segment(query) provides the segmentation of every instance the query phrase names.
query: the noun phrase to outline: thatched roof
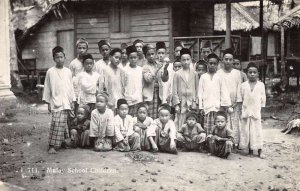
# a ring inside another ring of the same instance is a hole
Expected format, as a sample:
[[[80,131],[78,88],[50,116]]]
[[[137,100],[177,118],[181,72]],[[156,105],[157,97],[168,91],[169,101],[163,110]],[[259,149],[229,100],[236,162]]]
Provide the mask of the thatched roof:
[[[231,25],[232,31],[242,30],[243,31],[250,31],[259,27],[259,4],[232,3],[231,14]],[[264,6],[264,28],[268,30],[273,30],[273,23],[278,21],[280,16],[285,9],[290,5],[286,4],[280,6],[275,4],[269,4]],[[216,4],[215,7],[215,20],[214,27],[215,31],[226,31],[226,4]]]
[[[299,5],[295,7],[289,11],[283,16],[279,18],[279,21],[275,24],[283,26],[287,28],[296,27],[294,26],[299,27],[300,25],[300,5]]]

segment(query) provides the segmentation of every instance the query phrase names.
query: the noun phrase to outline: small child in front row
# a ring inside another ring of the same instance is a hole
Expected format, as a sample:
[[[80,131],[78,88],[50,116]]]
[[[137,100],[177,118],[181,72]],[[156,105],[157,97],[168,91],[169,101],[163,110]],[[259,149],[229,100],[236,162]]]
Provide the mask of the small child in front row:
[[[128,116],[129,107],[127,101],[124,99],[119,99],[117,102],[117,107],[118,113],[119,114],[114,117],[115,139],[116,143],[117,144],[115,149],[121,151],[125,152],[132,151],[141,150],[140,145],[140,137],[139,133],[133,131],[133,119],[129,114]]]
[[[90,109],[88,105],[82,105],[78,107],[77,114],[76,118],[72,120],[71,124],[70,125],[70,131],[71,143],[72,147],[86,147],[90,145],[89,139],[89,135],[90,121],[88,118],[90,114]]]
[[[134,117],[133,120],[134,131],[140,134],[140,142],[141,150],[147,150],[147,151],[151,149],[151,146],[152,146],[153,149],[153,145],[151,145],[147,137],[147,131],[153,123],[153,119],[150,117],[148,117],[148,110],[147,112],[148,107],[146,104],[142,103],[140,103],[137,109],[137,117]],[[157,150],[153,151],[156,152]]]
[[[264,158],[261,156],[263,143],[261,117],[261,108],[265,107],[266,101],[265,85],[262,82],[258,81],[258,67],[253,63],[249,63],[247,67],[247,73],[248,81],[242,83],[239,89],[237,97],[237,102],[242,102],[241,128],[240,140],[239,147],[241,149],[249,149],[249,153],[252,158],[253,154],[253,151],[256,150],[258,151],[258,155],[260,158]]]
[[[154,121],[150,128],[148,129],[147,134],[149,140],[152,146],[153,151],[168,152],[168,153],[177,154],[176,141],[175,143],[176,137],[176,129],[175,124],[170,118],[170,113],[171,107],[167,104],[161,104],[158,111],[159,113],[159,118],[154,120]]]
[[[96,109],[93,110],[91,114],[90,132],[89,133],[90,139],[92,143],[91,144],[94,148],[95,151],[107,151],[112,150],[113,141],[114,133],[114,125],[113,127],[114,114],[112,110],[107,107],[108,99],[109,99],[107,94],[105,93],[99,93],[96,98]]]
[[[186,123],[180,128],[177,134],[177,143],[178,147],[181,147],[187,150],[187,151],[198,150],[199,152],[203,152],[204,150],[206,138],[206,134],[200,123],[197,123],[197,113],[195,112],[189,112],[187,115],[186,119]]]
[[[215,125],[212,130],[212,133],[207,136],[207,139],[209,146],[210,153],[216,156],[223,158],[228,158],[229,154],[232,152],[234,139],[233,138],[233,134],[232,130],[227,127],[226,128],[227,120],[227,114],[223,111],[218,111],[215,116]]]

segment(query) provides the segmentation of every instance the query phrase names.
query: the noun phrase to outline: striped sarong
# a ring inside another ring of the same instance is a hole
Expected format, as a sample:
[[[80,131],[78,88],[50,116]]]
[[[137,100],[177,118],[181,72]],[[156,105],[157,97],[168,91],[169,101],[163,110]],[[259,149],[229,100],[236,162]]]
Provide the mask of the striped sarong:
[[[214,125],[215,116],[216,112],[214,111],[212,111],[208,113],[204,116],[204,129],[206,132],[208,134],[212,133],[212,128]]]
[[[148,106],[148,112],[149,118],[150,116],[153,120],[154,119],[158,118],[158,108],[161,103],[161,101],[159,97],[159,87],[157,86],[154,87],[153,100],[151,101],[147,101],[146,103]]]

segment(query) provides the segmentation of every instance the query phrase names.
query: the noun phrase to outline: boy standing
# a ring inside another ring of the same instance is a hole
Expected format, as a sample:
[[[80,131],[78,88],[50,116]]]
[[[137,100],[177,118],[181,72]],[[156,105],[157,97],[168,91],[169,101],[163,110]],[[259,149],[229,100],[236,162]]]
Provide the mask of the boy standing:
[[[217,112],[223,107],[227,107],[231,105],[229,94],[225,85],[220,76],[216,74],[219,62],[219,58],[216,54],[212,53],[207,56],[208,60],[208,72],[202,75],[199,81],[198,93],[200,114],[204,116],[204,128],[207,133],[211,133],[212,128],[214,124],[214,120],[216,112]]]
[[[82,55],[86,54],[88,50],[88,42],[83,38],[79,38],[76,43],[76,47],[77,57],[71,62],[69,67],[72,73],[72,76],[75,77],[81,72],[84,71],[83,65],[82,62]]]
[[[240,71],[240,72],[242,83],[246,81],[247,81],[247,76],[242,70],[242,66],[240,60],[238,58],[234,58],[233,63],[233,68]]]
[[[200,50],[201,54],[201,59],[199,60],[203,60],[207,62],[208,60],[207,56],[213,52],[212,50],[210,41],[206,41],[203,46]]]
[[[123,70],[127,67],[128,67],[129,63],[128,58],[126,51],[126,48],[129,46],[125,43],[122,43],[121,46],[121,64],[119,64],[119,68]]]
[[[192,62],[191,53],[189,49],[183,48],[180,52],[181,57],[182,69],[181,69],[175,73],[173,81],[173,88],[172,92],[173,96],[172,102],[173,100],[173,105],[175,108],[175,112],[177,113],[175,121],[176,121],[176,126],[177,130],[182,126],[185,121],[188,111],[197,109],[196,108],[197,93],[198,87],[197,88],[198,82],[198,74],[194,70],[190,68],[190,66]]]
[[[109,65],[110,61],[109,57],[111,49],[111,47],[110,43],[106,40],[100,40],[98,43],[99,51],[103,58],[96,62],[95,64],[94,71],[98,72],[101,76],[103,71],[108,65]]]
[[[237,104],[237,98],[238,88],[241,84],[241,80],[240,71],[237,70],[233,68],[233,49],[229,48],[224,51],[223,61],[224,65],[225,66],[216,72],[219,74],[222,80],[225,84],[229,93],[231,101],[231,105],[228,109],[227,111],[228,117],[228,124],[233,133],[235,144],[235,148],[237,148],[239,142],[240,130],[240,116],[239,118],[240,113],[239,108]]]
[[[80,89],[79,90],[78,83],[78,75],[79,73],[84,71],[84,69],[82,59],[82,55],[86,54],[88,50],[88,42],[83,38],[81,38],[77,40],[76,45],[77,56],[70,64],[69,69],[71,70],[73,79],[73,85],[74,91],[76,98],[77,102],[75,102],[75,113],[77,112],[78,104],[78,97]]]
[[[124,97],[126,100],[129,106],[129,115],[135,116],[137,112],[137,107],[139,102],[140,104],[143,100],[142,90],[143,90],[143,68],[137,65],[138,57],[137,49],[133,45],[126,48],[126,52],[128,56],[130,64],[129,65],[125,70],[126,76],[128,82],[125,87]]]
[[[100,77],[99,87],[99,91],[105,91],[109,94],[109,99],[108,106],[113,110],[117,109],[116,108],[117,104],[116,104],[118,99],[124,98],[124,94],[126,83],[127,82],[125,72],[118,67],[120,64],[121,53],[121,49],[117,48],[114,48],[110,53],[110,63],[103,73],[103,76]]]
[[[142,50],[144,46],[144,42],[142,40],[138,39],[134,41],[133,44],[137,50],[138,58],[137,65],[141,67],[143,67],[146,61],[146,59],[144,55],[143,50]]]
[[[48,109],[52,114],[51,124],[50,128],[49,139],[49,147],[48,154],[55,154],[57,149],[57,148],[61,147],[62,142],[64,142],[65,138],[65,134],[68,139],[68,135],[67,120],[69,111],[73,109],[73,101],[75,101],[75,97],[74,92],[72,81],[72,74],[69,68],[64,67],[65,55],[62,47],[58,46],[52,49],[53,58],[57,66],[52,67],[47,71],[44,86],[43,100],[48,104]]]

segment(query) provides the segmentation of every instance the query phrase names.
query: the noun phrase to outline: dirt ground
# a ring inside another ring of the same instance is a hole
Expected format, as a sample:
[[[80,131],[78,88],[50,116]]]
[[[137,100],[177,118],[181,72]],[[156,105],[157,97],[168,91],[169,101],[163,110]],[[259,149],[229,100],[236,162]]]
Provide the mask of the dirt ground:
[[[98,153],[91,150],[77,149],[65,149],[54,155],[47,154],[48,133],[50,122],[50,116],[47,112],[45,106],[19,103],[16,108],[17,113],[14,120],[0,123],[0,191],[5,190],[3,182],[19,186],[31,191],[39,191],[46,190],[50,191],[63,190],[76,191],[89,190],[93,191],[114,190],[127,191],[136,190],[196,190],[200,191],[221,190],[300,190],[300,137],[295,135],[285,135],[279,131],[284,127],[293,107],[289,104],[283,108],[277,107],[272,104],[264,111],[263,116],[264,149],[265,159],[251,158],[243,153],[231,154],[227,160],[201,153],[189,152],[181,152],[177,155],[159,153],[155,154],[145,152],[131,153],[112,152]],[[276,120],[269,117],[276,114]],[[12,190],[18,190],[15,186]]]

